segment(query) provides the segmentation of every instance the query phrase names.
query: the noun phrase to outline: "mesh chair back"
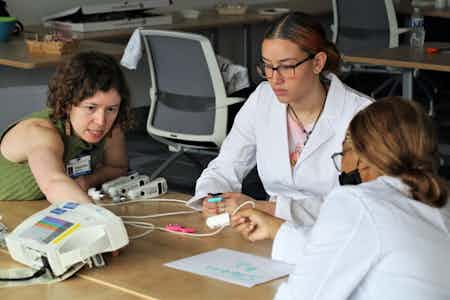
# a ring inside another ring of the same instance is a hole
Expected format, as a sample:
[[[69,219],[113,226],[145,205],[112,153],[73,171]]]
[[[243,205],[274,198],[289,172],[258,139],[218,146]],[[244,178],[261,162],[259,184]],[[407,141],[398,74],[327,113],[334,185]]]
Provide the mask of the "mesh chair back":
[[[339,50],[344,54],[350,50],[355,50],[367,48],[385,48],[389,47],[390,31],[390,27],[385,0],[336,0],[336,4],[338,23],[338,31],[336,44]]]
[[[167,36],[146,35],[147,44],[149,48],[154,70],[154,82],[156,90],[152,120],[152,126],[165,131],[184,134],[201,135],[212,134],[214,130],[216,100],[210,73],[201,45],[198,41],[182,38]]]

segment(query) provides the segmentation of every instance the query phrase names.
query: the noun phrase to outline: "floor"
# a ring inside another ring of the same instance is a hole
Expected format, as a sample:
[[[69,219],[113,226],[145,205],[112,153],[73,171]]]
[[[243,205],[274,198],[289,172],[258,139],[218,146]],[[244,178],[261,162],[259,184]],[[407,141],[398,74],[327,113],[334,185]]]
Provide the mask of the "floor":
[[[137,171],[142,174],[150,175],[172,154],[165,145],[153,139],[145,133],[140,133],[134,132],[127,135],[127,143],[129,154],[130,168]],[[160,176],[164,177],[167,181],[169,190],[190,194],[194,194],[195,183],[201,172],[215,156],[207,156],[190,154],[188,155],[183,155],[171,164]],[[253,169],[243,182],[243,192],[251,196],[256,199],[268,199],[257,174],[256,169]]]

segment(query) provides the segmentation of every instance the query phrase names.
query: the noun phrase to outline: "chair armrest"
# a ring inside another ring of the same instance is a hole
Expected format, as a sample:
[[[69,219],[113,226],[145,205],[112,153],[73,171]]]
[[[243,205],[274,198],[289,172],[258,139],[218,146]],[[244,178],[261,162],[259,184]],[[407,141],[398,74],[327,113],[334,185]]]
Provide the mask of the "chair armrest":
[[[246,100],[245,98],[235,97],[227,97],[226,100],[226,105],[229,106],[237,103],[242,102]]]
[[[337,27],[335,24],[330,24],[330,29],[334,34],[337,30],[336,31]]]
[[[336,43],[337,39],[337,25],[335,24],[331,24],[330,27],[330,29],[332,33],[332,42],[335,43]]]
[[[413,29],[409,27],[407,28],[399,28],[397,29],[397,33],[398,35],[406,33],[411,31]]]

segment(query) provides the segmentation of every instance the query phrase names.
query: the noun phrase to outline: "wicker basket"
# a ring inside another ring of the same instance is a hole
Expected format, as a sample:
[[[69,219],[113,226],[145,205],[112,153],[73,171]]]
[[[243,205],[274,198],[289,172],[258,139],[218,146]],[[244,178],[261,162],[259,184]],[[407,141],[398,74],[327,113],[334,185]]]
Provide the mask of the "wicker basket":
[[[244,15],[246,12],[248,7],[247,6],[247,5],[240,4],[236,5],[226,4],[220,4],[216,6],[217,13],[220,15]]]
[[[63,55],[72,53],[76,51],[79,47],[79,40],[61,41],[47,41],[31,40],[27,39],[26,42],[28,51],[32,53],[50,54],[57,55]]]

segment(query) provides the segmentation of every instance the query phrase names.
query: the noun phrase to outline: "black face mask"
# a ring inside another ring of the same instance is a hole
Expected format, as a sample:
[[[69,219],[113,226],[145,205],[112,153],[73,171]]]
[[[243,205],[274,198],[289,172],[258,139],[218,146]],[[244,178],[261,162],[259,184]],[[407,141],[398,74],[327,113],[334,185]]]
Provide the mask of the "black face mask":
[[[361,183],[362,183],[361,177],[358,169],[356,169],[352,171],[347,173],[345,172],[341,172],[341,174],[339,176],[339,181],[340,185],[357,185]]]

